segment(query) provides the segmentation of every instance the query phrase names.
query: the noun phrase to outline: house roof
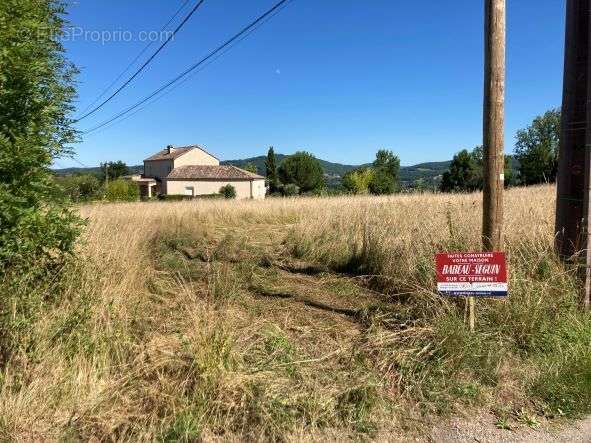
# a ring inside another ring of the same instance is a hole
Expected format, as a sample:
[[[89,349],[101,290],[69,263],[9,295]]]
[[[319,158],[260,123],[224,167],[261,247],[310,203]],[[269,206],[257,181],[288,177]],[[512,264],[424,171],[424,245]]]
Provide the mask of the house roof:
[[[172,170],[167,177],[167,179],[179,179],[196,180],[200,179],[221,180],[247,180],[264,179],[264,177],[231,165],[223,165],[219,166],[207,165],[187,165],[177,167]]]
[[[207,151],[202,147],[198,145],[191,145],[183,147],[174,147],[170,153],[168,151],[168,147],[147,158],[145,161],[164,160],[175,159],[188,152],[194,149],[198,149],[213,157],[218,160],[219,159]]]

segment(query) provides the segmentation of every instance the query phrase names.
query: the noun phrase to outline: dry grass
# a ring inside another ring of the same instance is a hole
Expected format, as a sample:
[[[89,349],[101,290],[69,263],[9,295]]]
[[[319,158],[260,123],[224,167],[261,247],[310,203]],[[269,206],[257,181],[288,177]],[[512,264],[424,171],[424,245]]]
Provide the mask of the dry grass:
[[[547,415],[583,411],[580,405],[591,399],[591,380],[573,388],[573,380],[591,378],[589,318],[577,314],[577,280],[551,254],[554,199],[554,187],[509,190],[506,197],[506,243],[510,261],[511,295],[508,301],[482,301],[478,308],[479,333],[470,336],[462,325],[463,303],[435,296],[433,255],[436,251],[479,249],[480,195],[405,195],[390,197],[271,199],[261,202],[211,201],[93,205],[80,208],[89,221],[76,258],[48,283],[32,285],[25,277],[2,283],[10,293],[4,308],[12,331],[7,338],[8,358],[0,377],[0,431],[10,439],[86,440],[92,437],[108,441],[224,439],[229,440],[339,440],[365,437],[394,439],[421,428],[415,424],[457,406],[487,407],[502,416],[529,408],[534,414]],[[566,399],[557,394],[572,386]]]

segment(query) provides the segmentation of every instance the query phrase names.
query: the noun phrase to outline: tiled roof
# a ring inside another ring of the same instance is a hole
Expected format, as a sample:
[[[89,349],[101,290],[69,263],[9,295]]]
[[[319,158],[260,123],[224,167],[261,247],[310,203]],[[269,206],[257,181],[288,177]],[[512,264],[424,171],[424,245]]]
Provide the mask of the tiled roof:
[[[217,159],[218,158],[208,152],[200,146],[196,145],[189,145],[191,146],[179,147],[174,147],[169,154],[168,147],[151,156],[144,160],[148,161],[155,160],[160,160],[175,159],[188,152],[194,149],[198,149],[213,157]]]
[[[227,165],[218,166],[208,165],[188,165],[176,167],[172,170],[167,177],[169,179],[202,179],[225,180],[243,180],[264,179],[264,177],[239,168],[235,166]]]

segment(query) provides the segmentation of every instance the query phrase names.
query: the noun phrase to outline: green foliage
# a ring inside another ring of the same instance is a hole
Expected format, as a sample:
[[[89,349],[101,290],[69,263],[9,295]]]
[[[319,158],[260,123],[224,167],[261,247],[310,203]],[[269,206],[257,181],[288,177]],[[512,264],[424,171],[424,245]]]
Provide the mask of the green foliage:
[[[258,174],[258,169],[256,165],[252,162],[248,162],[242,169],[255,174]]]
[[[300,193],[300,189],[297,185],[293,184],[287,184],[285,185],[281,185],[279,189],[279,190],[284,197],[289,197],[298,195]]]
[[[66,146],[76,140],[76,133],[68,116],[72,109],[71,103],[75,93],[72,80],[77,70],[64,58],[64,51],[59,41],[65,25],[63,18],[63,5],[61,1],[3,0],[0,4],[0,272],[13,265],[34,260],[38,264],[48,261],[55,262],[72,249],[80,227],[80,221],[67,206],[66,200],[59,195],[49,169],[53,159],[71,153]]]
[[[513,167],[514,156],[510,155],[505,155],[504,176],[504,187],[512,187],[518,184],[517,176],[514,172]]]
[[[235,187],[230,184],[221,187],[219,193],[224,196],[224,198],[228,199],[232,199],[236,198],[236,191]]]
[[[367,194],[369,191],[369,187],[374,177],[374,169],[370,168],[359,168],[346,173],[342,180],[342,184],[345,189],[352,193],[357,194]]]
[[[399,157],[393,154],[392,151],[382,149],[377,152],[375,161],[373,162],[373,166],[376,172],[381,172],[391,176],[393,182],[395,186],[398,186],[399,181],[400,167],[400,162]]]
[[[349,172],[343,177],[342,184],[345,189],[355,194],[365,194],[370,193],[376,195],[392,194],[399,188],[399,179],[400,163],[399,158],[390,151],[386,150],[379,150],[376,155],[376,160],[373,162],[372,167],[365,167],[356,169]]]
[[[544,115],[535,118],[531,125],[524,129],[519,130],[516,135],[515,156],[519,163],[519,168],[521,181],[527,185],[555,181],[557,169],[560,136],[561,116],[560,109],[548,110]]]
[[[373,163],[374,174],[369,184],[369,190],[371,194],[378,195],[391,194],[397,191],[399,187],[400,163],[399,157],[393,154],[392,151],[382,149],[377,152],[375,161]]]
[[[66,196],[73,202],[84,202],[99,199],[102,197],[103,189],[99,180],[95,175],[87,174],[62,177],[57,177],[56,180],[63,190]]]
[[[271,146],[268,151],[266,160],[265,161],[265,167],[266,171],[267,183],[270,193],[274,193],[278,191],[279,182],[276,157],[274,152],[274,148]]]
[[[470,192],[482,189],[484,184],[484,154],[482,146],[476,146],[471,153],[464,149],[454,156],[448,171],[443,174],[440,190],[443,192]],[[513,157],[509,155],[505,155],[504,178],[505,176],[504,184],[506,188],[517,184],[517,180],[513,171]]]
[[[129,169],[127,165],[122,161],[118,161],[114,162],[110,161],[111,162],[101,163],[100,167],[102,175],[103,182],[108,175],[109,180],[115,180],[121,177],[129,174]]]
[[[471,153],[464,149],[455,155],[450,166],[449,171],[444,172],[440,188],[444,192],[458,192],[473,191],[481,188],[482,184],[482,148],[477,148]]]
[[[386,195],[393,194],[397,188],[395,178],[389,173],[387,169],[381,168],[374,170],[373,176],[369,184],[369,190],[371,194],[376,195]]]
[[[117,179],[108,183],[105,194],[105,198],[109,201],[113,202],[118,201],[137,201],[139,198],[139,189],[136,183],[130,180]]]
[[[317,159],[311,154],[307,152],[301,151],[285,159],[281,164],[278,171],[281,181],[285,184],[294,184],[298,186],[301,192],[306,192],[324,187],[323,171],[321,166]]]

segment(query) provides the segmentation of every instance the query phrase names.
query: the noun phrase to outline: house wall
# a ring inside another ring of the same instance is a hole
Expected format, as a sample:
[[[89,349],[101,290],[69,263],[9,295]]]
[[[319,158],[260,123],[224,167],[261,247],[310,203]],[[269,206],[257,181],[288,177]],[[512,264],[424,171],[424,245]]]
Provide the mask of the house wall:
[[[265,180],[263,179],[257,179],[259,180],[254,180],[250,183],[252,183],[252,198],[257,199],[264,199],[266,195],[266,191]]]
[[[251,198],[260,199],[265,197],[265,187],[264,180],[242,181],[193,180],[166,180],[165,183],[166,194],[173,195],[184,195],[186,187],[194,187],[194,195],[199,195],[214,194],[218,193],[221,187],[230,184],[236,189],[237,199],[247,199]]]
[[[173,160],[160,160],[144,161],[144,176],[150,178],[157,178],[161,179],[165,177],[172,171],[173,167]]]
[[[219,160],[203,151],[199,149],[192,149],[174,160],[174,167],[189,165],[219,165]]]

